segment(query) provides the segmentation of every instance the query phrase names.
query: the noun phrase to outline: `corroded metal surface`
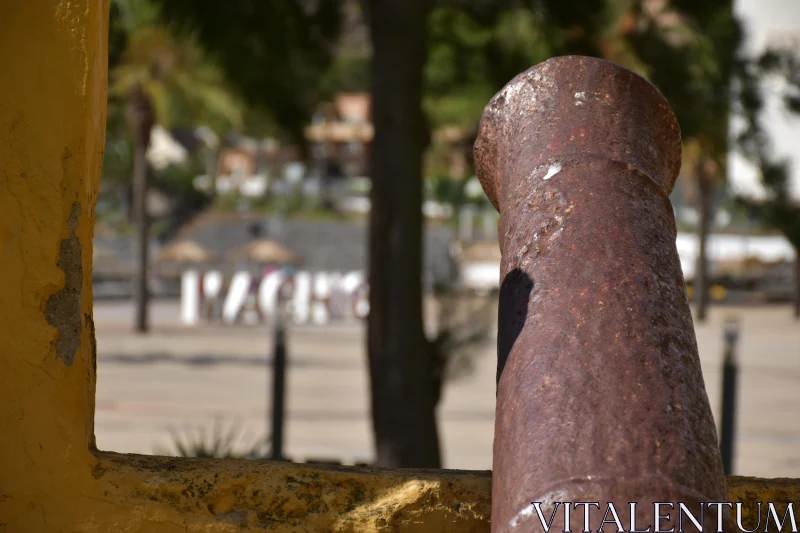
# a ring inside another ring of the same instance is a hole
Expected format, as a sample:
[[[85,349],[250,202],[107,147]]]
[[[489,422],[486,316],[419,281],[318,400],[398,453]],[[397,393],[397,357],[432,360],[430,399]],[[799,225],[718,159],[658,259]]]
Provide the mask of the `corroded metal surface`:
[[[666,101],[648,81],[612,63],[585,57],[558,57],[531,68],[511,81],[486,107],[475,149],[476,166],[483,188],[501,215],[499,234],[502,253],[498,348],[498,390],[495,432],[492,531],[541,531],[541,525],[529,502],[599,502],[601,511],[591,519],[596,531],[608,502],[613,502],[625,526],[629,525],[628,502],[637,502],[637,528],[653,525],[653,502],[682,502],[691,507],[699,502],[725,502],[726,490],[715,428],[701,372],[693,326],[675,242],[676,228],[669,198],[681,163],[680,128]],[[583,529],[583,509],[572,511],[572,530]],[[715,528],[717,518],[706,511],[705,529]],[[559,509],[553,528],[560,532],[563,520]]]

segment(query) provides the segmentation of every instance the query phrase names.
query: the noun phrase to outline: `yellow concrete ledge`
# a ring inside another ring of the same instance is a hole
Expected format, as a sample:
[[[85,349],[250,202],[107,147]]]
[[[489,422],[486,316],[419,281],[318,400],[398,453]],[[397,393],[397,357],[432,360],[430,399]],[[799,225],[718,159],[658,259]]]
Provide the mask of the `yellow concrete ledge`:
[[[97,524],[127,524],[125,531],[253,532],[274,531],[387,532],[409,533],[442,532],[488,532],[490,527],[491,473],[441,470],[404,470],[327,466],[323,467],[266,461],[191,459],[117,454],[98,452],[92,473],[103,494],[101,500],[90,505],[95,507]],[[751,530],[755,525],[754,511],[758,502],[774,502],[781,513],[789,502],[800,502],[800,479],[763,479],[733,476],[728,479],[729,501],[744,503],[744,526]]]
[[[122,455],[94,450],[94,404],[96,379],[91,277],[94,208],[104,141],[108,5],[106,0],[0,0],[0,533],[141,533],[290,531],[295,532],[488,532],[491,482],[489,472],[390,470],[312,466],[262,461],[186,459]],[[800,501],[800,481],[730,478],[731,501],[788,503]]]
[[[119,514],[129,525],[131,531],[170,531],[179,526],[181,531],[247,532],[284,531],[376,532],[380,531],[431,532],[451,531],[468,532],[488,531],[490,508],[490,475],[486,472],[399,470],[327,466],[312,466],[266,461],[185,459],[100,453],[93,471],[99,485],[103,486],[104,498],[125,503]]]

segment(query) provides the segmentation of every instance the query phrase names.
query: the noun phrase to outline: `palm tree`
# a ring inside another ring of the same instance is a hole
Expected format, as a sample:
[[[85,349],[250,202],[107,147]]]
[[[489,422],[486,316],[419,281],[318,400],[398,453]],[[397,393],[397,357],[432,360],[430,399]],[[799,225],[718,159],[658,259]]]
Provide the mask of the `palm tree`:
[[[149,228],[146,204],[148,185],[148,167],[146,155],[150,140],[150,132],[156,123],[168,128],[177,123],[196,125],[202,124],[217,130],[241,124],[242,110],[238,102],[225,87],[219,70],[205,58],[191,40],[177,38],[158,22],[157,11],[147,0],[116,0],[116,6],[127,36],[126,48],[121,60],[110,73],[109,95],[127,101],[126,110],[134,143],[133,198],[133,211],[137,237],[137,265],[134,287],[135,309],[135,331],[143,333],[148,331],[148,258]]]

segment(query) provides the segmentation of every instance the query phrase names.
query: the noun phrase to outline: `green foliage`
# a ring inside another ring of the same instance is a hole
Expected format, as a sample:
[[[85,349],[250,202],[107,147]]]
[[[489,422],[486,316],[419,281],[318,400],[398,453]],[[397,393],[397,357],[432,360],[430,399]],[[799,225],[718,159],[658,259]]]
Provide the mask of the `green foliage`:
[[[443,203],[447,203],[457,207],[462,205],[468,201],[464,189],[464,180],[457,180],[444,176],[438,176],[425,181],[427,196],[431,199]]]
[[[130,138],[128,124],[123,105],[117,100],[110,99],[108,105],[105,142],[101,179],[96,210],[96,217],[98,221],[108,228],[118,231],[128,230],[129,216],[127,202],[133,168],[133,144]]]
[[[105,151],[98,216],[121,230],[128,221],[128,216],[120,217],[119,212],[129,202],[134,163],[133,133],[127,111],[134,92],[140,87],[154,110],[156,122],[166,128],[208,126],[220,135],[243,125],[243,105],[226,85],[221,69],[204,55],[192,35],[177,36],[161,22],[157,7],[151,0],[112,0],[110,8],[109,37],[109,93]],[[195,211],[203,207],[208,200],[192,186],[194,177],[205,170],[200,161],[193,160],[187,165],[151,171],[150,186],[166,195],[172,203],[168,217],[157,221],[154,228],[156,234],[167,234]]]
[[[210,198],[204,193],[196,189],[194,185],[194,179],[203,172],[200,162],[192,158],[187,165],[172,165],[162,169],[153,169],[150,176],[150,187],[163,193],[170,201],[171,207],[167,215],[159,219],[154,220],[151,231],[155,236],[167,237],[175,231],[193,215],[206,207],[210,202]]]
[[[253,438],[251,434],[244,432],[239,424],[233,423],[226,427],[219,418],[216,418],[209,433],[207,426],[197,426],[193,428],[187,428],[180,432],[174,429],[170,430],[172,445],[166,448],[160,446],[156,447],[156,453],[160,455],[187,457],[252,459],[264,458],[266,454],[266,446],[270,440],[264,438],[258,439]]]
[[[631,17],[632,2],[625,0],[581,0],[570,2],[559,0],[520,1],[451,0],[438,2],[428,20],[429,44],[428,61],[425,68],[425,108],[433,127],[456,125],[474,129],[488,100],[517,74],[553,56],[570,54],[605,57],[637,70],[643,70],[630,42],[625,38],[623,22]]]
[[[110,185],[115,186],[122,184],[126,184],[130,181],[133,164],[133,146],[129,134],[128,122],[121,102],[114,100],[109,101],[107,116],[105,147],[102,171],[102,185],[106,187]]]
[[[684,140],[694,140],[699,144],[703,155],[715,161],[719,167],[724,168],[728,150],[728,123],[730,107],[730,82],[740,65],[738,52],[743,36],[739,21],[734,17],[732,0],[673,0],[665,9],[653,13],[644,11],[641,3],[637,3],[632,12],[637,24],[625,35],[645,69],[649,78],[666,97],[678,119]]]
[[[467,180],[461,180],[446,176],[441,175],[427,179],[425,183],[425,191],[427,198],[438,202],[452,205],[456,210],[462,206],[470,204],[486,207],[489,205],[488,199],[482,194],[472,199],[467,193]]]
[[[339,92],[369,92],[371,88],[370,77],[371,57],[368,53],[354,52],[337,54],[331,66],[322,76],[319,86],[320,95],[327,100]]]
[[[321,0],[313,4],[296,0],[264,0],[256,2],[249,0],[157,0],[162,16],[176,28],[195,37],[220,65],[226,77],[241,93],[250,104],[267,109],[279,125],[295,139],[302,142],[302,128],[307,122],[313,107],[319,100],[319,81],[331,61],[334,41],[338,34],[341,17],[339,2],[335,0]]]
[[[666,96],[677,115],[685,138],[701,141],[703,151],[723,167],[727,148],[727,126],[731,77],[737,67],[737,52],[742,36],[738,21],[734,18],[731,0],[674,0],[655,12],[644,9],[647,3],[630,0],[583,0],[576,2],[542,0],[535,2],[456,0],[439,3],[429,18],[429,56],[425,71],[426,93],[425,107],[433,125],[475,125],[487,100],[513,77],[533,65],[555,55],[576,54],[605,57],[628,66],[649,77]]]
[[[530,9],[518,8],[498,11],[491,16],[465,9],[461,6],[446,5],[433,10],[428,20],[429,44],[428,60],[425,69],[425,108],[433,127],[448,125],[475,126],[480,118],[483,108],[492,95],[519,72],[547,58],[551,51],[536,15]]]
[[[790,168],[788,161],[776,159],[772,153],[770,140],[764,129],[761,119],[764,104],[763,100],[764,82],[783,80],[783,91],[782,96],[784,104],[790,112],[800,112],[797,105],[800,100],[800,58],[792,48],[770,49],[760,57],[743,65],[738,76],[736,87],[736,112],[745,124],[736,137],[737,146],[742,154],[759,169],[762,183],[768,194],[766,200],[761,202],[742,200],[745,204],[767,224],[781,232],[796,250],[800,250],[800,203],[791,198],[788,181]]]
[[[236,193],[219,194],[213,201],[213,209],[220,212],[231,213],[239,212],[242,207],[246,206],[247,212],[252,213],[279,215],[288,219],[313,220],[325,221],[330,220],[359,220],[362,216],[356,213],[347,215],[338,213],[330,209],[320,207],[318,199],[311,197],[307,197],[299,193],[282,196],[273,195],[257,198],[248,198]]]
[[[155,109],[156,122],[166,127],[206,125],[219,132],[242,125],[242,106],[225,86],[221,72],[216,65],[204,57],[200,49],[191,37],[177,38],[164,26],[160,24],[155,7],[147,0],[114,0],[118,7],[119,18],[111,22],[114,27],[123,28],[125,33],[125,50],[109,74],[109,94],[112,99],[125,100],[136,87],[141,87]]]
[[[128,37],[119,2],[112,1],[109,8],[109,28],[108,51],[108,70],[111,71],[122,61],[127,44]]]

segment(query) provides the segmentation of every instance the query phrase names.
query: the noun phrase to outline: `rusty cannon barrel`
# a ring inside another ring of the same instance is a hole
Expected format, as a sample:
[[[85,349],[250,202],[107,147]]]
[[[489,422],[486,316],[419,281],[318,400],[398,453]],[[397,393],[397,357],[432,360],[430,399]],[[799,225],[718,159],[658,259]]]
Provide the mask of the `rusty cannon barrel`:
[[[593,532],[606,520],[604,531],[617,532],[609,502],[624,527],[654,531],[683,523],[684,531],[696,531],[689,514],[707,531],[716,531],[718,515],[729,524],[725,506],[707,506],[704,502],[725,502],[727,494],[716,431],[703,380],[690,310],[675,242],[676,227],[669,197],[681,165],[680,127],[666,100],[649,82],[628,70],[601,59],[571,56],[553,58],[517,76],[486,106],[474,150],[478,176],[489,198],[500,213],[499,237],[502,254],[498,342],[498,383],[493,463],[492,532],[542,531],[543,523],[533,502],[538,502],[552,531],[583,529],[587,512]],[[598,506],[572,505],[568,517],[563,502],[596,502]],[[654,523],[655,513],[671,518]]]

